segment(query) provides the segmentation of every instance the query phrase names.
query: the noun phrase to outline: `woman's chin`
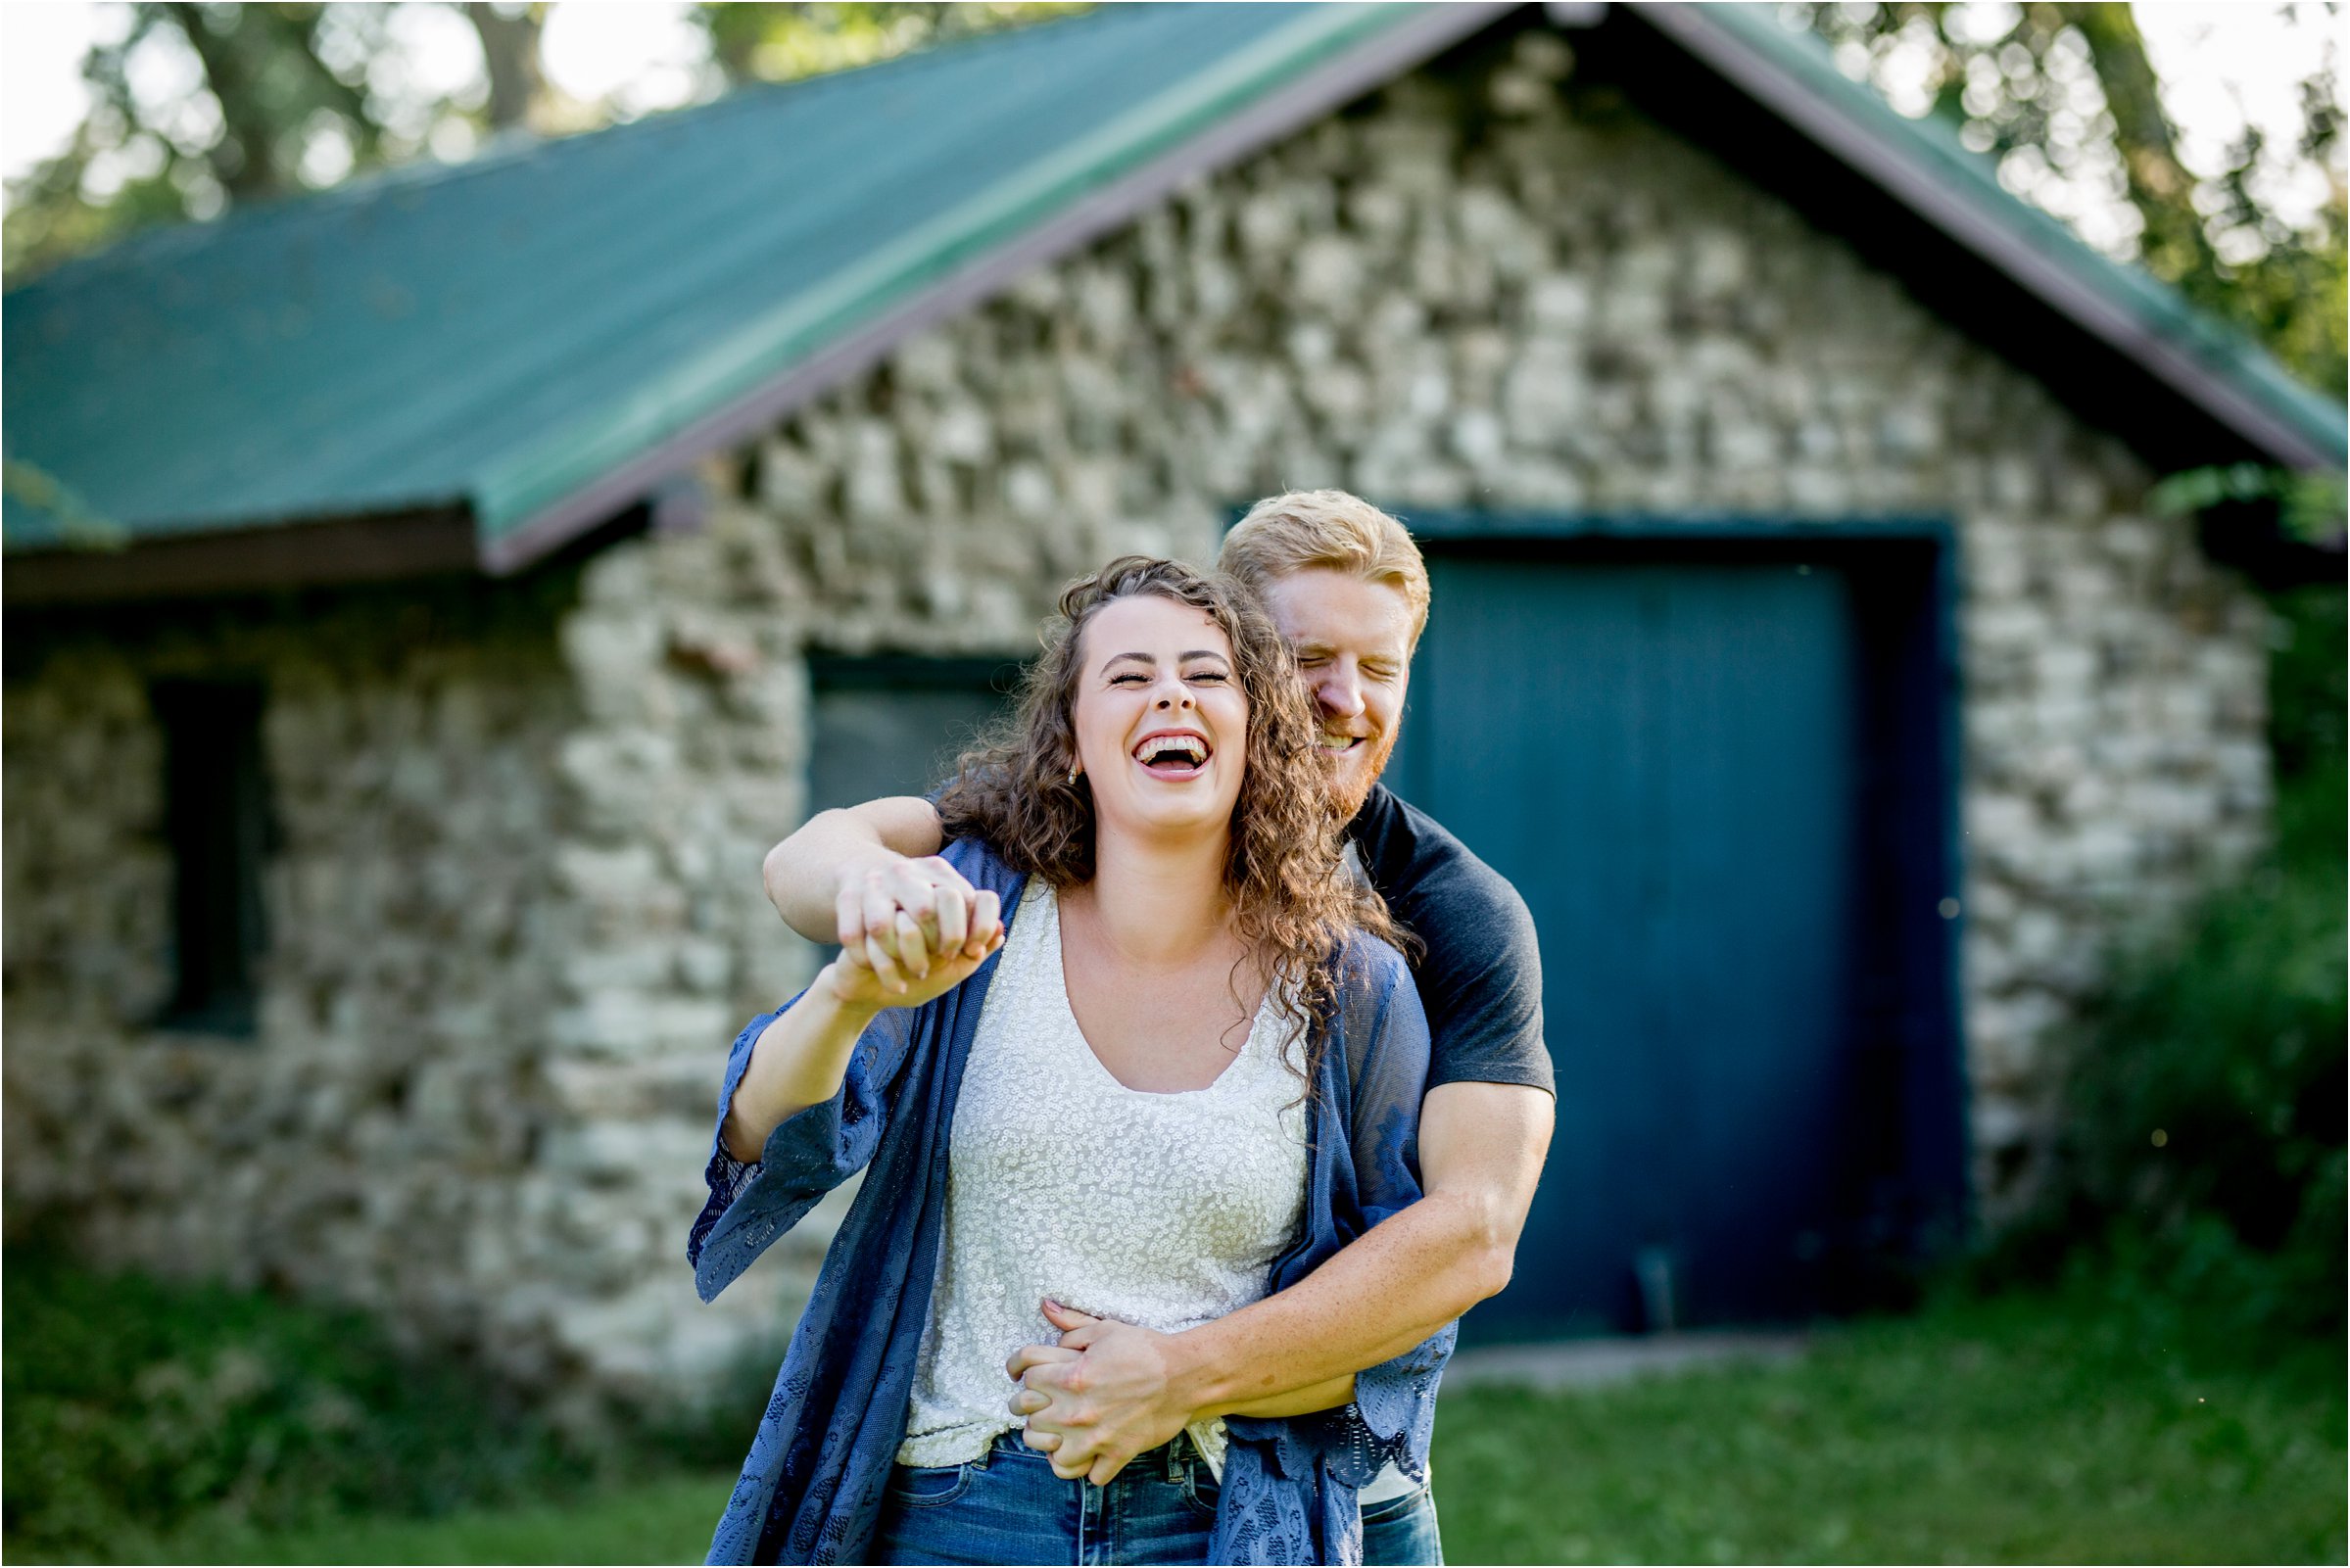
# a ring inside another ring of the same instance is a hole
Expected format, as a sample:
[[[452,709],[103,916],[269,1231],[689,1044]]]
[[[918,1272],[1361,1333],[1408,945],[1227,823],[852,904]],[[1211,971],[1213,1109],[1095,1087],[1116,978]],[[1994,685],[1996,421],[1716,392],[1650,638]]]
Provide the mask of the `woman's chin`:
[[[1194,837],[1219,832],[1229,824],[1234,801],[1219,798],[1211,789],[1175,786],[1152,792],[1158,797],[1124,803],[1123,809],[1101,811],[1101,826],[1136,836],[1164,839]]]

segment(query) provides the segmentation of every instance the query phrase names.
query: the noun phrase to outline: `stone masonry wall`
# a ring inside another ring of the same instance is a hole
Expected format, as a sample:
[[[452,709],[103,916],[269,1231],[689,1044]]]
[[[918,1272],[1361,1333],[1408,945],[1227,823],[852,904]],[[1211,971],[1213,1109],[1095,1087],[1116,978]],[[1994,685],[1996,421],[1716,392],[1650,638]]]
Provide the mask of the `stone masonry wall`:
[[[1230,170],[1199,180],[1121,233],[1029,276],[705,470],[716,509],[702,531],[614,544],[562,581],[466,595],[442,638],[404,638],[404,594],[355,594],[264,619],[147,617],[139,637],[63,634],[10,660],[7,705],[7,1173],[11,1212],[69,1212],[101,1256],[286,1280],[377,1307],[428,1339],[470,1341],[517,1376],[621,1389],[714,1374],[781,1331],[846,1194],[711,1308],[695,1305],[682,1260],[725,1042],[813,970],[759,892],[758,858],[803,812],[808,649],[1021,655],[1062,582],[1124,549],[1210,558],[1228,508],[1279,488],[1341,485],[1388,505],[1831,517],[1931,511],[1957,519],[1964,586],[1966,999],[1980,1189],[1993,1217],[2028,1186],[2051,1117],[2052,1043],[2128,920],[2159,918],[2265,832],[2264,610],[2174,523],[2148,515],[2145,465],[1769,197],[1574,78],[1564,43],[1531,30],[1501,51],[1423,71]],[[146,679],[175,665],[241,661],[269,675],[268,757],[288,835],[268,881],[275,932],[261,1040],[245,1045],[154,1038],[169,915]]]
[[[456,1348],[519,1381],[591,1402],[780,1333],[775,1282],[722,1310],[696,1313],[680,1256],[706,1148],[712,1036],[732,1032],[720,1006],[695,1021],[694,1069],[667,1087],[672,1116],[622,1153],[641,1159],[614,1199],[615,1133],[583,1117],[561,1049],[595,1047],[574,1001],[611,978],[578,957],[602,929],[604,879],[557,847],[589,826],[562,765],[587,717],[555,634],[574,588],[562,575],[523,588],[435,586],[13,626],[6,706],[6,1187],[11,1230],[44,1222],[89,1260],[264,1283],[370,1309],[415,1347]],[[266,685],[263,738],[277,841],[264,872],[269,930],[256,1036],[243,1039],[156,1029],[171,986],[171,877],[163,817],[162,739],[148,692],[159,677],[259,676]],[[614,1333],[608,1318],[621,1285],[654,1254],[672,1292],[659,1332]],[[710,963],[679,932],[660,957],[696,975]],[[656,1035],[638,1043],[637,1079],[657,1081]]]

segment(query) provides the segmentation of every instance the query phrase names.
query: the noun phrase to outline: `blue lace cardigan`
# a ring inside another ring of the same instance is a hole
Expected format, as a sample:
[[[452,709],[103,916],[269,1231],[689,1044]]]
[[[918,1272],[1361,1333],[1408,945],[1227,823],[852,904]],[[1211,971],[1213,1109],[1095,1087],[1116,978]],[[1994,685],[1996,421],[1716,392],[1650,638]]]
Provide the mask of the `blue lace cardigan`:
[[[833,1188],[865,1168],[865,1182],[831,1248],[786,1356],[745,1464],[711,1543],[709,1563],[864,1561],[903,1427],[944,1223],[950,1132],[963,1069],[997,958],[961,986],[925,1006],[886,1010],[857,1041],[839,1093],[778,1125],[754,1164],[732,1160],[719,1136],[706,1169],[710,1196],[688,1241],[698,1295],[709,1301]],[[1359,935],[1344,952],[1342,995],[1308,1110],[1312,1144],[1302,1233],[1271,1269],[1271,1290],[1294,1284],[1359,1235],[1418,1198],[1415,1132],[1430,1047],[1423,1012],[1403,959],[1382,942]],[[1357,1492],[1390,1459],[1415,1480],[1424,1476],[1437,1384],[1456,1333],[1451,1325],[1409,1353],[1358,1375],[1354,1404],[1287,1420],[1233,1417],[1209,1560],[1216,1563],[1359,1563],[1361,1546]],[[975,886],[998,892],[1008,921],[1016,918],[1022,880],[983,843],[958,840],[944,854]],[[721,1130],[728,1106],[770,1013],[753,1021],[735,1041],[718,1099]]]

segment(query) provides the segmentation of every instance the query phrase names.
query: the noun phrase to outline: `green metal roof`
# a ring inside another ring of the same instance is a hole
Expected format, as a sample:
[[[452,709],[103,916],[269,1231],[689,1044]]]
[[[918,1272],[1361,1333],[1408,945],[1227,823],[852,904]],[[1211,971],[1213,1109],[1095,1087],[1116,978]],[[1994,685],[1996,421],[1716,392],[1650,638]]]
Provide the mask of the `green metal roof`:
[[[55,477],[96,513],[140,540],[330,516],[469,506],[485,544],[984,251],[1334,55],[1410,19],[1415,6],[1207,5],[1118,7],[833,76],[736,93],[714,105],[456,166],[395,175],[212,222],[151,232],[37,279],[5,299],[5,424],[9,455]],[[11,546],[55,543],[55,520],[11,497],[5,525]]]
[[[1182,172],[1227,160],[1402,71],[1513,8],[1504,5],[1125,5],[824,78],[738,92],[711,106],[446,167],[406,171],[216,221],[149,232],[10,292],[4,307],[6,453],[132,540],[159,540],[323,519],[454,511],[470,520],[483,563],[503,571],[547,548],[572,521],[642,497],[695,440],[712,446],[795,382],[806,390],[896,332],[979,297],[1010,265],[1043,260],[1155,201]],[[2288,378],[2264,352],[2198,316],[2162,284],[2091,252],[2057,221],[2008,195],[1944,125],[1904,119],[1760,6],[1657,6],[1636,13],[1783,114],[1909,182],[1913,203],[1942,202],[1950,233],[2061,294],[2099,329],[2281,461],[2343,461],[2344,409]],[[11,550],[65,543],[74,505],[35,505],[13,484],[4,522]]]

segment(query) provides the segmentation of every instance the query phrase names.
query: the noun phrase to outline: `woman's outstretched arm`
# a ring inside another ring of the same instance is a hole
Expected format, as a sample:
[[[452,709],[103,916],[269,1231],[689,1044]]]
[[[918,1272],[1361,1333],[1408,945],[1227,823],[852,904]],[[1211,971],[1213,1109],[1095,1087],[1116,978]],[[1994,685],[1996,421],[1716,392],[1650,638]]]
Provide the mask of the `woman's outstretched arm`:
[[[722,1135],[729,1156],[746,1164],[757,1162],[773,1129],[797,1113],[830,1100],[840,1089],[855,1041],[886,1006],[921,1006],[968,978],[1001,944],[1004,932],[996,894],[983,891],[975,895],[971,930],[962,946],[901,991],[887,990],[860,952],[846,950],[821,973],[801,997],[763,1029],[728,1108]]]

